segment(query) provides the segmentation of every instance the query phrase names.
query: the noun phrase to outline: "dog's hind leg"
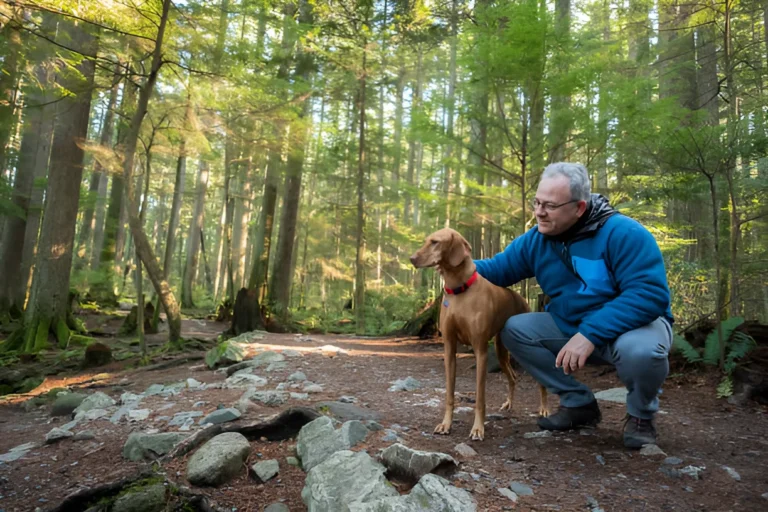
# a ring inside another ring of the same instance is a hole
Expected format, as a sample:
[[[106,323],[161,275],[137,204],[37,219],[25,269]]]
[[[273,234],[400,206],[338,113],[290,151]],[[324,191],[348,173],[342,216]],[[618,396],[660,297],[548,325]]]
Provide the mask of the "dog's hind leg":
[[[500,408],[500,410],[511,410],[514,399],[517,381],[517,375],[511,365],[510,359],[510,355],[508,351],[501,341],[501,337],[499,333],[495,339],[494,345],[501,370],[507,379],[508,383],[508,392],[507,399]]]
[[[546,418],[549,414],[549,410],[547,401],[548,399],[548,394],[547,389],[543,386],[539,384],[540,398],[540,402],[539,415]]]

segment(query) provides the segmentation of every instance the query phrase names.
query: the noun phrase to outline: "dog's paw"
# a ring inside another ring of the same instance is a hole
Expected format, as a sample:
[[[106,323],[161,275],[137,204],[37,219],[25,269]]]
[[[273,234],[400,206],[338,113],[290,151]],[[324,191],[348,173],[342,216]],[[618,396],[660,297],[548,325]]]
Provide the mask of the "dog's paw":
[[[484,427],[473,427],[473,428],[470,434],[470,439],[474,441],[482,441],[484,437]]]
[[[539,412],[539,416],[544,417],[548,417],[549,415],[549,409],[546,407],[540,407]]]
[[[502,405],[499,410],[501,411],[510,410],[511,410],[512,402],[510,399],[507,399]]]
[[[434,434],[446,435],[450,435],[451,426],[450,424],[442,423],[441,422],[434,430]]]

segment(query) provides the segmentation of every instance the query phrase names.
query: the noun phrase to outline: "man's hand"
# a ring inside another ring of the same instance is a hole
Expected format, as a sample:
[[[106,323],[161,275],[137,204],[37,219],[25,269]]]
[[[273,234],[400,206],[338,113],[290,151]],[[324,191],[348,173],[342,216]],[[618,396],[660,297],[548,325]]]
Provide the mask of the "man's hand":
[[[559,352],[556,359],[556,367],[562,367],[566,375],[574,373],[584,367],[588,358],[595,349],[595,345],[580,333],[576,333]]]

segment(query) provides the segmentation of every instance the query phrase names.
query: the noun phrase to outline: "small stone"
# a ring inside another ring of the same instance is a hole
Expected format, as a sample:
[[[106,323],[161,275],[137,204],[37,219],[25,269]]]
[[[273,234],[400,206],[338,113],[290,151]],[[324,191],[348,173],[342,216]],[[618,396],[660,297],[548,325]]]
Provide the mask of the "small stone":
[[[288,377],[289,382],[290,381],[306,381],[307,379],[306,375],[302,372],[301,371],[297,371],[293,373]]]
[[[308,400],[309,398],[309,394],[307,393],[302,393],[290,392],[290,396],[292,399],[301,400]]]
[[[257,401],[269,406],[276,406],[281,405],[287,401],[289,397],[288,393],[281,391],[256,391],[251,394],[250,399],[253,401]]]
[[[364,422],[369,431],[373,431],[372,432],[384,430],[384,426],[377,422],[372,420],[369,420]]]
[[[74,435],[73,440],[74,441],[86,441],[95,439],[95,434],[91,431],[86,430],[78,433]]]
[[[266,372],[270,372],[287,369],[288,365],[288,364],[284,362],[272,362],[267,366],[266,371]]]
[[[682,474],[690,476],[695,479],[699,480],[701,474],[706,467],[701,467],[690,465],[680,470]]]
[[[299,357],[303,357],[302,353],[298,351],[290,349],[286,349],[280,353],[286,357],[294,358]]]
[[[202,407],[208,403],[204,401],[198,401],[193,404],[193,408],[197,408]]]
[[[492,413],[487,415],[487,419],[490,421],[501,421],[505,419],[505,415],[498,413]]]
[[[145,459],[152,459],[164,455],[169,452],[179,443],[185,439],[185,435],[173,432],[169,433],[159,433],[151,434],[147,433],[133,432],[127,439],[123,449],[123,457],[129,460],[138,461]]]
[[[652,457],[653,456],[657,456],[666,457],[666,453],[661,450],[656,444],[647,444],[642,447],[640,451],[640,455]]]
[[[109,411],[102,409],[89,409],[91,410],[77,412],[74,418],[77,421],[94,421],[101,418],[105,417],[109,415]]]
[[[668,457],[664,459],[663,464],[668,465],[678,465],[683,463],[683,460],[677,457]]]
[[[311,383],[309,384],[304,386],[303,391],[306,393],[322,393],[324,390],[322,386],[318,384]]]
[[[140,402],[145,396],[127,392],[126,392],[121,395],[120,400],[120,404],[123,405]]]
[[[594,394],[596,399],[601,400],[625,404],[628,392],[625,387],[619,387],[601,391]]]
[[[85,398],[77,408],[73,411],[76,415],[85,412],[96,409],[104,409],[113,406],[117,403],[103,392],[97,392]]]
[[[763,499],[768,500],[768,492],[764,493],[761,496]]]
[[[135,421],[141,421],[145,420],[149,417],[150,411],[149,409],[140,409],[128,411],[128,415],[130,420]]]
[[[286,505],[282,503],[277,502],[271,504],[264,509],[264,512],[290,512],[290,509]]]
[[[230,388],[257,387],[263,387],[268,383],[267,379],[259,376],[248,373],[238,373],[227,378],[225,382],[225,387]]]
[[[197,389],[204,385],[203,384],[195,379],[193,378],[188,378],[186,382],[187,387],[191,389]]]
[[[741,481],[741,478],[738,472],[732,468],[727,466],[722,466],[722,467],[728,474],[728,475],[736,481]]]
[[[465,443],[460,443],[455,446],[454,449],[455,452],[464,457],[474,457],[478,455],[476,451],[471,447]]]
[[[291,466],[298,467],[300,466],[300,462],[297,458],[292,456],[288,456],[287,458],[286,456],[286,463]]]
[[[67,438],[75,436],[72,432],[59,428],[53,428],[45,437],[45,444],[52,444]]]
[[[358,402],[358,399],[353,396],[341,396],[338,400],[339,402],[353,404]]]
[[[279,471],[279,464],[277,460],[272,459],[272,460],[261,461],[255,464],[251,468],[252,470],[261,482],[265,483],[276,476]]]
[[[234,408],[226,408],[214,411],[200,421],[200,425],[211,424],[218,424],[238,420],[241,416],[240,411]]]
[[[145,396],[149,396],[158,395],[163,393],[166,387],[160,384],[151,384],[144,393]]]
[[[497,488],[497,490],[502,496],[506,497],[511,500],[511,501],[516,503],[518,499],[518,497],[516,493],[507,488]]]
[[[602,465],[606,465],[606,462],[603,456],[601,455],[597,455],[596,458],[597,462]]]
[[[530,432],[526,433],[522,436],[526,439],[543,438],[545,438],[552,437],[553,435],[551,431],[547,430],[542,430],[544,431]]]
[[[385,442],[399,442],[400,438],[398,437],[397,432],[391,429],[386,429],[384,430],[384,434],[381,439],[381,440]]]
[[[509,488],[519,496],[532,496],[534,493],[531,487],[525,484],[518,482],[514,481],[510,483]]]
[[[678,469],[666,467],[667,466],[663,466],[659,468],[659,472],[660,472],[672,478],[678,479],[682,477],[682,473]]]
[[[390,392],[407,391],[414,391],[422,387],[422,384],[417,380],[409,376],[409,377],[391,382],[393,384],[389,389]]]
[[[168,426],[176,426],[181,427],[185,426],[188,422],[188,420],[193,420],[195,418],[203,416],[203,413],[200,411],[191,411],[185,412],[176,413],[173,417],[168,424]]]
[[[58,396],[52,407],[51,416],[70,416],[75,409],[80,406],[87,396],[88,395],[77,393],[65,393],[65,394]]]

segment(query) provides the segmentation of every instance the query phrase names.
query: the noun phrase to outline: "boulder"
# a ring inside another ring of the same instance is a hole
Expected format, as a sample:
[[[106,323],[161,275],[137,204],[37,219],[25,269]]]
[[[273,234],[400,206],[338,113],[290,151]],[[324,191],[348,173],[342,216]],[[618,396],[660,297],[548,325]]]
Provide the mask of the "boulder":
[[[187,467],[187,478],[191,484],[198,486],[216,486],[226,483],[238,475],[250,452],[250,445],[248,441],[242,434],[232,432],[220,434],[214,437],[197,450],[189,460]]]

